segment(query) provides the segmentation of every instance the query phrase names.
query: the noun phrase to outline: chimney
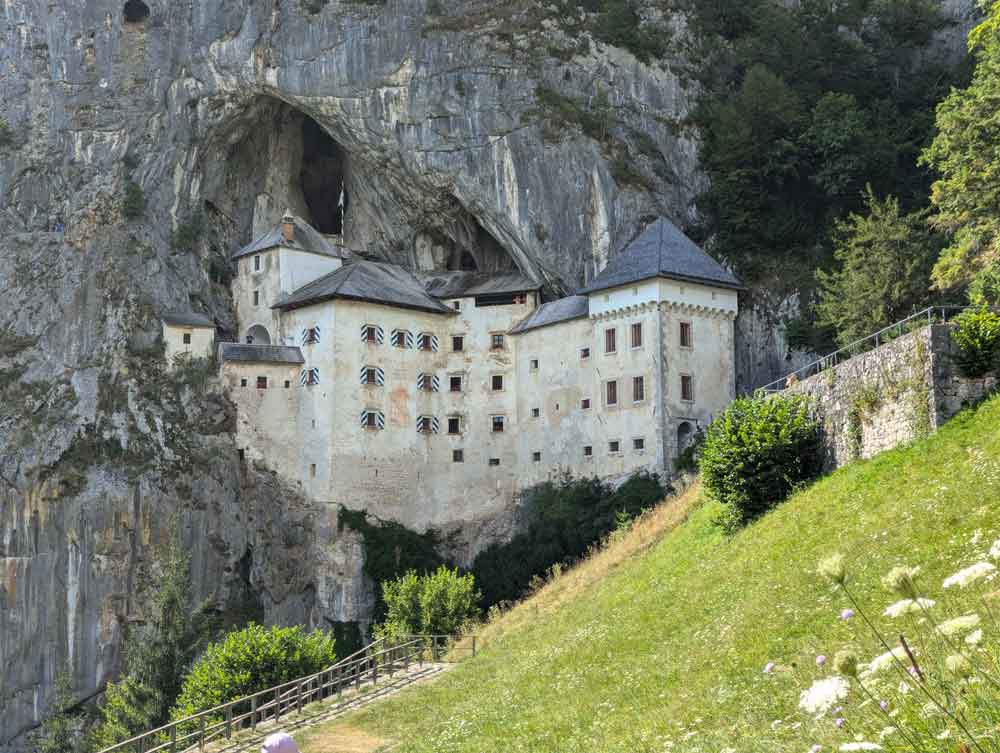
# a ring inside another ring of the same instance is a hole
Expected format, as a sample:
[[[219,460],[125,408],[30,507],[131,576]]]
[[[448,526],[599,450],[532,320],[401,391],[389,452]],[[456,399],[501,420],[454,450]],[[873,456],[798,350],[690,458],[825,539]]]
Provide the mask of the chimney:
[[[294,238],[294,220],[293,216],[289,210],[286,210],[283,217],[282,216],[281,225],[282,235],[285,242],[291,243]]]

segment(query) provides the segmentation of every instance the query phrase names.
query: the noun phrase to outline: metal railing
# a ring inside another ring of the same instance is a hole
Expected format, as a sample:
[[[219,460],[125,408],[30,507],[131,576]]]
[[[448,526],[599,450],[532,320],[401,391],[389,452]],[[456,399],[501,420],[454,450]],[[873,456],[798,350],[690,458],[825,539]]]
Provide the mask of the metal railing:
[[[202,750],[208,742],[221,739],[230,740],[234,734],[247,729],[253,730],[266,721],[278,722],[282,717],[294,712],[301,714],[305,705],[337,696],[337,703],[341,702],[345,689],[359,691],[363,683],[377,683],[380,676],[392,677],[395,672],[408,670],[414,663],[422,666],[425,661],[438,662],[455,660],[458,653],[467,652],[476,655],[476,636],[408,635],[398,638],[380,639],[325,669],[182,718],[103,749],[98,753],[181,753],[185,751]]]
[[[962,311],[969,310],[969,306],[948,305],[929,307],[868,336],[853,342],[789,374],[762,387],[758,391],[768,394],[780,392],[798,382],[835,366],[844,361],[880,346],[915,328],[937,323],[944,323]]]

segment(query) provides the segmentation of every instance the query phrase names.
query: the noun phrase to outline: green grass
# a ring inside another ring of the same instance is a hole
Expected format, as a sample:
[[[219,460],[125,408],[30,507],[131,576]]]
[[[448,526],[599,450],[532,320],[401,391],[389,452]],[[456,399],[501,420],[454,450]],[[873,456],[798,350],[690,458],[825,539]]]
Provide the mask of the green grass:
[[[726,537],[714,523],[717,505],[707,501],[695,507],[689,518],[644,552],[627,560],[556,607],[547,609],[545,590],[501,619],[518,623],[518,629],[489,628],[495,635],[476,659],[464,663],[433,684],[409,690],[348,720],[349,725],[392,745],[394,753],[452,753],[710,751],[806,751],[810,745],[809,721],[796,708],[800,691],[816,676],[815,655],[831,654],[851,639],[856,623],[837,620],[844,598],[816,575],[817,560],[837,550],[847,555],[853,593],[876,615],[894,599],[878,582],[896,564],[921,564],[921,580],[938,599],[942,577],[981,558],[1000,531],[1000,399],[992,399],[977,410],[960,415],[931,438],[844,468],[815,484],[734,537]],[[304,753],[324,750],[322,728],[305,738]],[[828,723],[824,750],[836,750],[837,731]],[[764,675],[763,666],[776,661],[779,671]]]

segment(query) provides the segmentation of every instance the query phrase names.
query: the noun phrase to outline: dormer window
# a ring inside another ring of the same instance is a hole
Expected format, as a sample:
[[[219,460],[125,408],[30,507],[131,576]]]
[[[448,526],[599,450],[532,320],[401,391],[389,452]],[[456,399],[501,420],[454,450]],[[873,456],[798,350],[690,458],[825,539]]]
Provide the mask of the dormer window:
[[[395,329],[392,332],[390,342],[394,347],[402,349],[412,349],[414,345],[414,339],[412,334],[409,330]]]
[[[302,330],[302,341],[303,345],[318,344],[320,341],[320,327],[316,325],[312,327]]]
[[[362,326],[361,333],[361,340],[371,345],[381,345],[384,341],[384,332],[382,328],[376,325],[366,324]]]

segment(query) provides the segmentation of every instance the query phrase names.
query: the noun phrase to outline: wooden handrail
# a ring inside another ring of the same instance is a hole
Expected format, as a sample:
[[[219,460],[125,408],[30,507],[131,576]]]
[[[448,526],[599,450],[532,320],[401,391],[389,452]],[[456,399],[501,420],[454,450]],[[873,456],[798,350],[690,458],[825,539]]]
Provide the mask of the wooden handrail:
[[[365,676],[370,675],[373,681],[377,680],[380,666],[387,667],[390,676],[401,662],[405,668],[415,659],[422,663],[429,642],[432,659],[436,661],[438,643],[452,641],[461,636],[429,635],[406,635],[393,639],[381,638],[324,669],[219,705],[173,721],[103,749],[98,753],[112,753],[137,744],[136,753],[177,753],[194,748],[187,741],[196,741],[199,750],[207,742],[223,733],[228,739],[248,721],[251,729],[269,717],[279,719],[283,712],[290,713],[293,708],[301,713],[303,706],[303,687],[309,685],[306,697],[316,696],[317,701],[336,693],[340,697],[345,686],[359,686]],[[249,704],[249,711],[237,711],[240,704]],[[475,655],[475,636],[472,636],[471,652]],[[196,727],[188,733],[189,725]]]

